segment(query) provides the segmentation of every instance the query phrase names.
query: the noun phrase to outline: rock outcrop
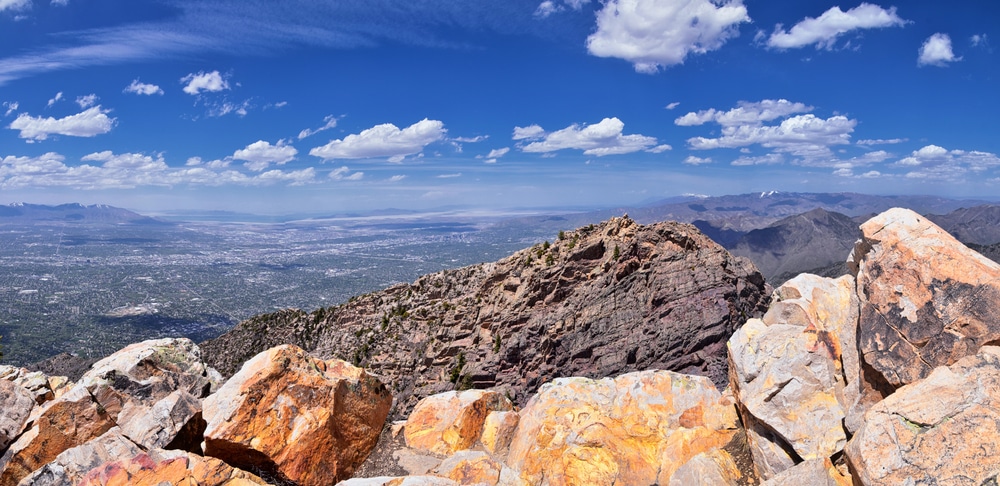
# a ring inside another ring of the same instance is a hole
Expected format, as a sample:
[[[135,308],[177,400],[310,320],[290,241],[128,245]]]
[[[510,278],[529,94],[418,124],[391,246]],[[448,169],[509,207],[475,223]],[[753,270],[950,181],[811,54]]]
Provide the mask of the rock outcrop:
[[[449,392],[425,398],[419,402],[407,419],[404,435],[408,447],[436,454],[448,455],[461,450],[469,449],[482,437],[487,419],[494,412],[512,411],[512,403],[497,391],[470,390],[461,392]],[[496,434],[494,428],[490,428],[491,437]]]
[[[322,361],[309,356],[302,349],[289,345],[283,345],[264,352],[245,363],[242,369],[204,402],[205,434],[205,453],[245,470],[261,471],[270,477],[304,486],[319,485],[349,478],[375,445],[393,399],[382,383],[361,369],[339,360]]]
[[[324,359],[339,357],[381,375],[398,400],[395,417],[404,417],[422,397],[456,389],[497,387],[510,395],[514,402],[522,405],[541,384],[560,376],[604,377],[645,369],[663,369],[708,376],[721,388],[727,381],[725,341],[747,319],[764,313],[769,292],[759,272],[747,260],[733,257],[689,224],[661,223],[643,226],[625,217],[563,233],[561,239],[524,250],[502,260],[424,276],[416,281],[358,297],[345,304],[312,312],[284,311],[247,320],[222,337],[202,345],[218,370],[231,374],[248,358],[270,347],[286,343],[295,344]]]
[[[962,357],[975,354],[981,346],[1000,341],[1000,315],[995,311],[1000,305],[1000,265],[967,248],[926,218],[904,209],[892,209],[861,225],[862,237],[852,254],[850,263],[857,275],[858,294],[861,299],[861,327],[859,345],[866,362],[892,386],[898,387],[925,377],[936,367],[953,364]]]
[[[926,478],[925,484],[995,484],[1000,476],[1000,465],[996,462],[1000,453],[1000,359],[1000,346],[983,346],[977,355],[963,358],[951,366],[936,368],[924,379],[902,387],[868,411],[864,424],[847,446],[846,453],[855,477],[864,485],[904,484],[913,478]]]

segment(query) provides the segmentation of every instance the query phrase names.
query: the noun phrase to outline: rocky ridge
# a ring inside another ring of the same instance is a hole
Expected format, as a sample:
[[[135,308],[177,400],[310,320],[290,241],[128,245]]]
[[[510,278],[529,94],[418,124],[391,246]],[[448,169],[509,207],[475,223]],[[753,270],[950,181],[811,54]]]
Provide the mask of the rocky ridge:
[[[405,416],[420,398],[450,390],[498,387],[520,405],[542,384],[560,376],[602,377],[655,368],[708,376],[721,388],[727,383],[725,341],[746,319],[763,314],[770,290],[749,260],[733,257],[690,225],[675,223],[639,225],[626,216],[560,234],[559,239],[529,248],[499,261],[431,274],[416,281],[358,297],[343,305],[309,312],[290,310],[251,318],[220,338],[201,344],[211,364],[225,374],[231,374],[246,360],[269,347],[290,342],[321,358],[338,358],[373,371],[390,386],[397,400],[396,417]]]

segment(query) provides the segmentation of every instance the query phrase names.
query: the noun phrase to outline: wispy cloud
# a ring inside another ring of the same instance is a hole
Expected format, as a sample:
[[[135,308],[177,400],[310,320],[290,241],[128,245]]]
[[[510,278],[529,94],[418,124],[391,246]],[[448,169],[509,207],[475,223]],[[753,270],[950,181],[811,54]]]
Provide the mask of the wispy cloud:
[[[298,135],[298,139],[301,140],[317,133],[331,129],[337,127],[337,118],[333,115],[329,115],[324,118],[324,125],[318,128],[314,129],[303,129]]]

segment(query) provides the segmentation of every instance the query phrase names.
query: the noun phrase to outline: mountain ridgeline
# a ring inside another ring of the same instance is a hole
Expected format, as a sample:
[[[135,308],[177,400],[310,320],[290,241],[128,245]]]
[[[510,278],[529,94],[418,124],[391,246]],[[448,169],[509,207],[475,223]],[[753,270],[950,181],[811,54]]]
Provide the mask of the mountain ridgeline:
[[[233,374],[246,360],[274,345],[292,343],[323,359],[339,358],[364,367],[381,376],[396,398],[396,417],[406,413],[423,397],[454,389],[497,387],[521,404],[542,384],[560,376],[604,377],[637,370],[660,368],[710,377],[721,389],[727,381],[726,339],[749,318],[761,315],[767,308],[770,289],[750,260],[734,257],[691,225],[669,222],[642,226],[626,216],[562,233],[556,241],[535,245],[501,260],[427,275],[412,282],[354,298],[345,304],[313,311],[286,310],[245,320],[223,336],[201,344],[209,363],[225,375]]]

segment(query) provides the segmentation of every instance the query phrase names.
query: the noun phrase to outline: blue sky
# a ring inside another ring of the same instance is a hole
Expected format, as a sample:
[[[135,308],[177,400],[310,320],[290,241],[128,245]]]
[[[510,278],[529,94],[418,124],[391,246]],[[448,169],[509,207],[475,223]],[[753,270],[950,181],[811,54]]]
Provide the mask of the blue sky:
[[[1000,197],[1000,61],[1000,5],[995,0],[840,3],[828,1],[698,0],[341,0],[337,1],[177,0],[0,0],[0,203],[105,203],[148,212],[172,209],[204,209],[278,213],[459,206],[493,209],[533,207],[597,207],[638,203],[681,194],[719,195],[767,190]]]

